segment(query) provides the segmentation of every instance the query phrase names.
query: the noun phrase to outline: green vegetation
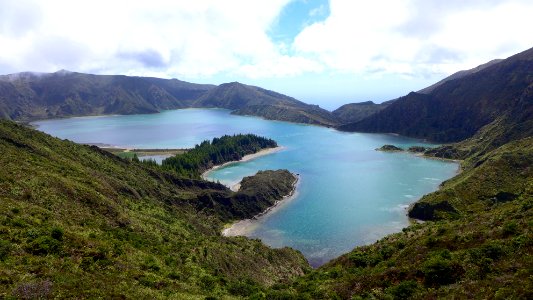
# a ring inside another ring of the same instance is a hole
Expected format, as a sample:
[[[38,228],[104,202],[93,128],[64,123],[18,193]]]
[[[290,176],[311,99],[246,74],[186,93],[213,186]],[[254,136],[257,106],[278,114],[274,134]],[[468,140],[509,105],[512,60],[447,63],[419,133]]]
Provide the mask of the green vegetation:
[[[398,99],[380,111],[362,120],[340,126],[340,130],[348,131],[394,133],[412,137],[422,138],[442,143],[458,142],[473,136],[482,128],[507,113],[513,111],[513,118],[532,118],[519,109],[531,110],[531,87],[533,80],[531,73],[533,66],[533,47],[523,52],[488,66],[480,70],[455,79],[446,81],[423,93],[412,92],[405,96]],[[527,127],[520,129],[526,131]]]
[[[271,290],[271,294],[286,293],[285,299],[391,299],[421,298],[531,299],[533,295],[533,231],[533,144],[533,136],[512,142],[488,152],[478,159],[469,158],[463,163],[464,171],[452,179],[444,183],[440,190],[424,197],[409,213],[417,218],[422,216],[416,207],[421,204],[432,209],[426,220],[436,220],[409,226],[400,233],[388,236],[369,246],[359,247],[335,260],[297,280],[291,285],[275,286],[278,290]]]
[[[277,147],[277,143],[273,140],[261,137],[251,134],[240,134],[231,136],[226,135],[219,138],[214,138],[211,142],[206,140],[185,153],[174,156],[163,160],[162,166],[166,169],[175,171],[178,175],[193,178],[199,178],[202,173],[216,165],[220,165],[232,161],[237,161],[246,155],[255,153],[263,149]]]
[[[96,147],[83,146],[53,138],[45,134],[5,121],[0,121],[0,147],[2,151],[0,177],[0,296],[7,298],[79,298],[100,297],[201,299],[207,296],[213,299],[249,298],[254,299],[389,299],[453,297],[460,298],[531,299],[533,271],[533,211],[533,137],[527,137],[498,146],[501,135],[517,127],[500,123],[499,131],[491,126],[471,140],[443,147],[449,153],[468,153],[461,174],[444,183],[440,190],[424,197],[419,203],[431,208],[425,223],[412,225],[371,245],[359,247],[312,272],[300,253],[287,248],[278,250],[268,248],[257,240],[221,237],[219,232],[225,223],[256,215],[293,188],[295,177],[286,170],[266,171],[244,180],[237,194],[218,184],[180,177],[173,171],[119,158]]]
[[[57,298],[202,299],[208,296],[223,299],[235,298],[265,290],[271,284],[287,283],[290,279],[303,274],[310,268],[301,254],[291,249],[271,249],[254,239],[221,237],[220,232],[224,223],[255,213],[245,211],[239,203],[238,195],[221,185],[200,180],[179,178],[173,173],[132,161],[124,160],[98,148],[60,140],[34,130],[6,121],[0,121],[0,247],[0,298],[12,299]]]
[[[427,148],[422,146],[412,146],[408,148],[409,153],[410,152],[417,153],[423,153],[429,150],[431,148]]]
[[[242,205],[253,205],[253,208],[251,207],[244,210],[249,211],[254,210],[257,215],[276,204],[276,201],[282,200],[286,196],[293,194],[298,178],[287,170],[267,170],[265,171],[260,171],[253,176],[247,176],[242,179],[240,188],[236,196]]]
[[[387,144],[381,147],[376,149],[376,150],[380,151],[393,152],[403,151],[403,149],[399,147],[393,145]]]

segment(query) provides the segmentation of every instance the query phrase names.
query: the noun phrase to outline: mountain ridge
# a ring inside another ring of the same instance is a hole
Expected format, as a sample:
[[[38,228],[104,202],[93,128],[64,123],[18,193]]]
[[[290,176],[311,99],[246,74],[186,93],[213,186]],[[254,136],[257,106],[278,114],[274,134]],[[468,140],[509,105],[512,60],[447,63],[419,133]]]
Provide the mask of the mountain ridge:
[[[407,136],[445,143],[463,140],[472,136],[482,127],[492,122],[503,113],[508,113],[516,106],[521,95],[533,85],[533,48],[532,48],[469,75],[445,82],[428,94],[423,94],[412,92],[400,98],[383,110],[360,121],[339,126],[338,129],[344,131],[355,131],[380,133],[395,133]]]
[[[484,69],[502,61],[504,60],[502,59],[494,59],[488,62],[471,69],[458,71],[432,85],[418,91],[416,92],[419,93],[426,94],[431,93],[434,89],[448,81],[461,78],[466,76],[480,71]]]
[[[208,108],[213,107],[233,110],[234,114],[259,116],[269,119],[329,126],[338,124],[335,118],[330,112],[315,105],[310,105],[285,95],[258,87],[235,82],[222,84],[218,86],[206,84],[196,84],[174,79],[117,75],[94,75],[61,70],[53,73],[40,73],[24,72],[0,76],[0,118],[27,121],[50,118],[107,114],[134,114],[157,113],[162,110],[195,107]]]
[[[239,115],[246,115],[259,116],[266,119],[277,120],[328,126],[333,126],[337,124],[337,120],[330,112],[315,105],[310,105],[285,95],[269,90],[236,82],[222,84],[210,90],[196,101],[192,106],[199,107],[212,107],[232,109],[234,114]]]
[[[345,104],[336,109],[331,113],[338,119],[340,123],[346,124],[360,121],[382,110],[394,102],[396,100],[390,100],[377,104],[372,101],[368,101],[355,103],[351,103]]]

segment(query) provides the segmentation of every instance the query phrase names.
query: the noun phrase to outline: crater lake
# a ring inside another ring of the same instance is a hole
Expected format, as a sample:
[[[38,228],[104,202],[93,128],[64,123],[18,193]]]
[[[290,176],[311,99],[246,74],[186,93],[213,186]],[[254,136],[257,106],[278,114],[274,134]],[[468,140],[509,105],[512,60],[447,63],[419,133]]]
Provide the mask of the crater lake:
[[[385,144],[392,144],[405,148],[415,145],[432,146],[422,141],[393,135],[379,134],[347,133],[323,127],[265,120],[260,118],[231,115],[230,111],[221,109],[186,109],[167,111],[157,114],[81,117],[32,122],[40,130],[63,139],[67,139],[80,143],[110,145],[127,148],[190,148],[204,140],[228,134],[251,133],[274,139],[283,149],[279,151],[244,162],[237,162],[209,172],[207,178],[231,186],[239,182],[243,177],[255,174],[258,170],[273,169],[286,169],[300,175],[297,191],[293,198],[283,202],[270,212],[246,224],[241,228],[246,236],[259,239],[273,247],[289,246],[301,251],[313,266],[318,266],[350,250],[356,246],[371,243],[391,233],[397,232],[408,225],[407,207],[425,194],[435,191],[441,182],[455,175],[458,170],[458,163],[425,158],[406,152],[382,152],[374,150]]]

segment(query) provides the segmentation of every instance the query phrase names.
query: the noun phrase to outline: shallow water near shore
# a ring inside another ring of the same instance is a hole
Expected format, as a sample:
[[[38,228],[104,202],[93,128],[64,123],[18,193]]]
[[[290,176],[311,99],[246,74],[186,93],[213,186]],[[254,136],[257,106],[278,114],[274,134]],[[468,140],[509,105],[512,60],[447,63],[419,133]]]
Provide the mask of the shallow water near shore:
[[[442,181],[454,176],[458,168],[458,163],[423,158],[409,153],[388,153],[373,150],[385,144],[393,144],[404,148],[414,145],[427,145],[421,141],[392,135],[351,133],[345,133],[322,127],[264,120],[259,118],[230,115],[230,111],[218,109],[186,109],[146,115],[84,117],[33,122],[40,130],[61,138],[81,143],[102,143],[128,148],[189,148],[202,141],[226,134],[252,133],[274,139],[284,148],[280,151],[244,162],[234,163],[210,172],[207,177],[230,186],[240,181],[242,177],[252,175],[259,170],[283,168],[300,175],[297,194],[294,198],[249,224],[246,231],[247,236],[260,239],[274,247],[290,246],[303,252],[313,266],[318,266],[350,250],[355,246],[371,243],[388,234],[399,231],[409,224],[405,208],[423,195],[436,190]]]

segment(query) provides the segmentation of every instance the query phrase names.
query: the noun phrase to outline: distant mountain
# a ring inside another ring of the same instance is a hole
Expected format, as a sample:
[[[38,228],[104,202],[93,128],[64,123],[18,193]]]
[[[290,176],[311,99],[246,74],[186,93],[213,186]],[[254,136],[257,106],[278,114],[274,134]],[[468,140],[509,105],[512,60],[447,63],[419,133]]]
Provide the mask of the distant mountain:
[[[466,76],[480,71],[484,69],[497,63],[502,61],[502,59],[495,59],[471,69],[459,71],[430,86],[418,91],[418,93],[427,94],[431,93],[434,89],[446,82],[452,80],[462,78]]]
[[[161,110],[188,107],[197,98],[214,86],[208,85],[194,84],[173,79],[169,80],[145,77],[131,77],[119,75],[95,75],[63,71],[52,73],[22,73],[0,76],[0,117],[17,120],[25,120],[84,115],[155,113]]]
[[[371,101],[362,102],[358,103],[351,103],[343,105],[331,113],[338,119],[340,123],[344,124],[348,123],[357,122],[378,112],[390,105],[395,100],[391,100],[381,103],[382,104],[377,104]]]
[[[309,105],[290,97],[268,90],[235,82],[219,85],[196,84],[173,79],[165,79],[146,77],[133,77],[118,75],[92,75],[61,70],[54,73],[20,73],[0,76],[0,118],[26,121],[30,120],[63,117],[106,114],[133,114],[156,113],[162,110],[195,107],[211,107],[232,109],[235,114],[260,116],[269,119],[332,126],[337,124],[336,119],[330,112],[313,105]]]
[[[198,99],[193,105],[196,107],[214,107],[232,109],[234,114],[259,116],[267,119],[331,126],[337,124],[337,120],[330,112],[315,105],[310,105],[297,100],[293,98],[279,93],[254,86],[247,85],[236,82],[223,84],[210,90]]]
[[[524,121],[514,127],[528,130],[522,126],[531,117],[524,113],[531,109],[533,99],[530,92],[533,87],[533,48],[460,78],[447,81],[436,87],[429,94],[412,93],[400,98],[383,110],[360,121],[340,126],[339,130],[350,131],[395,133],[418,138],[423,138],[438,142],[453,142],[463,140],[473,136],[478,130],[504,116],[511,120],[515,119],[515,114],[519,114]]]

